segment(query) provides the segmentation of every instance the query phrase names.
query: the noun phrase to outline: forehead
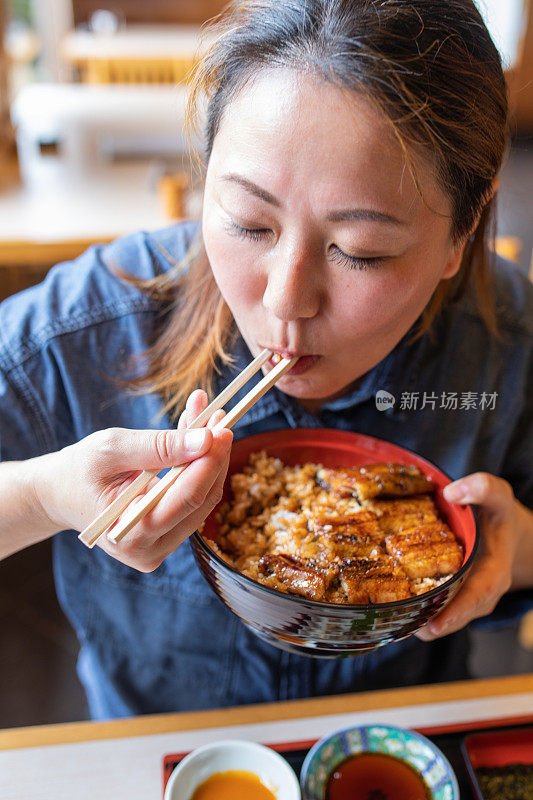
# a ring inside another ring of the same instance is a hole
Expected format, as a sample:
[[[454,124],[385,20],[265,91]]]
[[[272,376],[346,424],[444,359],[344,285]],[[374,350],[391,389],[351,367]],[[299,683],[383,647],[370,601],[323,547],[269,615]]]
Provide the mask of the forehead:
[[[373,105],[359,94],[345,90],[316,76],[287,69],[261,70],[246,84],[226,107],[214,142],[209,164],[212,173],[235,172],[257,182],[276,196],[303,193],[316,195],[314,199],[323,205],[356,198],[359,202],[386,204],[391,212],[399,202],[403,213],[411,216],[424,205],[447,215],[448,203],[436,181],[430,160],[414,156],[410,159],[416,170],[416,182],[404,151],[389,122]]]

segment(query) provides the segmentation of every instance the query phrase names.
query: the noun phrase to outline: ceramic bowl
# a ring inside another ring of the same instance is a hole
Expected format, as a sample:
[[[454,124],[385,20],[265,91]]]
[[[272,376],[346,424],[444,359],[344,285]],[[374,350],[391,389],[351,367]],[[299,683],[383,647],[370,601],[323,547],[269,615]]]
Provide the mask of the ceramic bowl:
[[[407,637],[421,628],[450,601],[460,588],[471,567],[477,546],[478,535],[472,509],[445,502],[442,490],[451,480],[432,463],[404,448],[369,436],[329,429],[286,429],[264,433],[241,439],[233,445],[229,474],[240,471],[247,463],[250,454],[262,450],[290,465],[308,462],[321,463],[327,467],[350,466],[375,462],[398,462],[417,465],[436,485],[434,498],[441,514],[464,547],[463,565],[450,580],[427,593],[403,600],[379,604],[359,605],[344,605],[315,601],[267,587],[242,574],[218,556],[198,532],[191,537],[192,548],[200,568],[212,589],[227,606],[259,637],[280,648],[295,653],[330,658],[359,654]],[[217,541],[216,508],[206,521],[203,534]],[[229,481],[227,479],[224,498],[228,499]]]
[[[257,775],[265,786],[273,793],[277,800],[300,800],[300,791],[298,781],[294,772],[286,760],[274,750],[254,742],[241,740],[227,740],[212,743],[199,747],[187,755],[172,772],[165,791],[164,800],[190,800],[196,789],[213,774],[233,770],[244,770]]]
[[[309,752],[302,767],[300,780],[303,800],[325,800],[328,778],[332,771],[343,761],[350,756],[366,752],[381,753],[399,758],[406,762],[422,776],[431,793],[432,800],[459,800],[459,790],[456,778],[448,761],[440,750],[427,738],[413,731],[389,725],[376,724],[340,730],[318,741]]]

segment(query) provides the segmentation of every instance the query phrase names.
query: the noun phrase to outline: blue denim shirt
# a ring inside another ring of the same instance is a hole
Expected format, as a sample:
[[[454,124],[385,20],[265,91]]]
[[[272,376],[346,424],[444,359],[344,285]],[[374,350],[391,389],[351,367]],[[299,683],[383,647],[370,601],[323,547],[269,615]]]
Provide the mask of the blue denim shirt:
[[[113,560],[98,548],[87,550],[70,530],[54,537],[54,568],[59,599],[81,642],[79,670],[94,718],[234,705],[467,677],[468,633],[463,631],[427,645],[413,637],[361,657],[328,661],[288,654],[260,641],[214,596],[198,569],[187,541],[151,574],[142,574]],[[454,479],[480,469],[509,479],[518,498],[533,505],[531,375],[533,290],[526,277],[505,262],[497,263],[498,316],[504,338],[501,342],[489,336],[469,295],[444,311],[435,327],[435,340],[426,336],[412,344],[407,335],[382,362],[364,376],[352,393],[324,405],[318,414],[309,414],[297,401],[274,388],[243,417],[234,430],[237,438],[268,429],[325,426],[374,435],[412,449],[433,461]],[[151,340],[157,312],[154,302],[113,274],[116,266],[146,279],[173,267],[182,258],[198,224],[187,223],[152,234],[136,233],[107,246],[94,246],[73,263],[57,265],[40,285],[7,299],[0,306],[0,459],[25,459],[64,447],[99,429],[115,426],[134,428],[169,427],[169,418],[156,419],[162,403],[157,395],[131,396],[114,381],[131,355],[144,353]],[[241,337],[235,345],[236,366],[218,377],[218,390],[252,358]],[[393,394],[397,402],[383,411],[376,407],[376,393],[381,389]]]

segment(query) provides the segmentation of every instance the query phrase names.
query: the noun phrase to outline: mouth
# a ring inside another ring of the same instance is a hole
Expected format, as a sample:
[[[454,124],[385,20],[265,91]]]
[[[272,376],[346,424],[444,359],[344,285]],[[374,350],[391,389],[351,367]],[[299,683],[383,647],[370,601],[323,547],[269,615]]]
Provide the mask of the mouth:
[[[299,375],[313,367],[322,356],[314,354],[305,354],[283,348],[276,348],[272,347],[268,349],[274,350],[273,354],[266,363],[271,370],[282,358],[298,358],[298,360],[286,374],[292,376]]]

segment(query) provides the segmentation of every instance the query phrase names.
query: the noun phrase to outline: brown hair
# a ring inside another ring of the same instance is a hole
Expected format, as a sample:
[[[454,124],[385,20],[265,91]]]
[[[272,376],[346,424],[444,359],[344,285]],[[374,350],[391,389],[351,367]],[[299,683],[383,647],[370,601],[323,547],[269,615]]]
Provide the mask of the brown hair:
[[[497,334],[489,265],[492,206],[492,182],[500,167],[505,152],[507,133],[507,95],[500,58],[473,0],[243,0],[235,3],[215,21],[216,38],[193,74],[189,111],[192,125],[201,94],[207,97],[204,164],[208,159],[223,116],[231,101],[253,75],[263,67],[279,67],[307,71],[373,102],[391,123],[408,157],[418,150],[432,156],[438,180],[452,202],[452,236],[456,244],[467,240],[461,268],[453,279],[441,281],[422,316],[418,336],[428,331],[440,308],[462,295],[470,281],[476,293],[480,313],[491,333]],[[149,369],[136,383],[137,387],[158,391],[175,417],[192,389],[202,385],[209,393],[218,363],[231,363],[230,342],[235,330],[234,320],[216,285],[201,240],[187,256],[187,270],[180,268],[139,286],[160,302],[165,315],[157,340],[148,353]]]

